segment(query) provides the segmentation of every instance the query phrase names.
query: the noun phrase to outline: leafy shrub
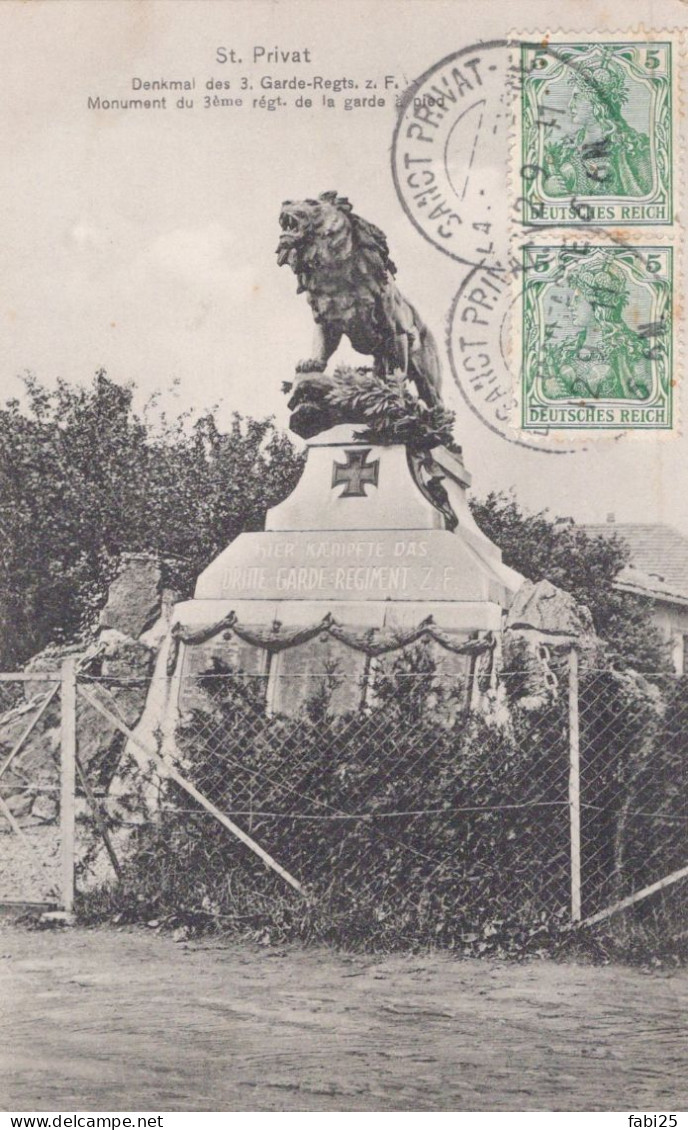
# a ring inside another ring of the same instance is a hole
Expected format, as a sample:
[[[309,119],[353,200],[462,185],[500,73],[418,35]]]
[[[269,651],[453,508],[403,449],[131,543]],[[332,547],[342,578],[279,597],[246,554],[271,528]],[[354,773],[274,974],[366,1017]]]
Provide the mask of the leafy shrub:
[[[137,917],[217,923],[258,936],[327,940],[353,947],[388,949],[431,944],[476,953],[507,939],[534,942],[564,921],[568,894],[565,734],[561,709],[544,731],[532,718],[516,714],[507,728],[482,715],[466,715],[463,690],[435,677],[432,663],[418,647],[379,671],[374,683],[375,707],[337,716],[327,710],[327,693],[315,694],[299,718],[267,715],[259,682],[240,675],[200,679],[207,703],[187,716],[178,734],[182,773],[303,884],[305,896],[292,890],[173,783],[166,787],[166,803],[153,823],[141,825],[133,835],[124,886],[112,905]],[[528,738],[538,733],[536,751]],[[544,758],[542,740],[550,742]]]
[[[529,513],[521,508],[513,495],[503,492],[492,492],[483,500],[471,499],[472,514],[483,532],[501,548],[505,562],[532,581],[546,579],[570,593],[590,610],[597,634],[606,642],[609,658],[616,665],[651,673],[672,671],[668,648],[653,620],[651,603],[644,598],[616,590],[612,585],[616,577],[628,560],[629,549],[619,536],[593,536],[569,518],[553,518],[545,511]]]
[[[217,929],[263,941],[323,941],[355,949],[390,950],[437,946],[459,953],[511,955],[564,953],[609,958],[681,960],[685,950],[685,909],[672,889],[592,928],[570,929],[570,858],[568,791],[568,702],[562,693],[540,709],[525,712],[514,702],[505,722],[489,712],[467,714],[463,688],[437,676],[432,655],[418,646],[377,668],[369,708],[336,715],[328,707],[339,676],[332,670],[298,717],[269,716],[264,706],[264,680],[216,667],[197,682],[205,701],[186,716],[178,734],[181,773],[304,885],[300,894],[266,866],[174,783],[164,783],[160,808],[131,831],[122,884],[96,891],[81,901],[85,916],[172,924],[196,931]],[[582,678],[580,711],[584,917],[664,875],[685,851],[686,809],[686,681],[657,686],[629,673],[597,672]],[[648,836],[648,808],[660,816]]]
[[[294,486],[303,465],[289,441],[268,419],[257,421],[234,415],[227,431],[220,430],[213,410],[192,420],[188,415],[166,416],[151,401],[140,415],[133,408],[133,386],[119,386],[100,371],[89,388],[74,387],[61,380],[54,391],[27,377],[24,401],[10,400],[0,411],[0,620],[13,626],[0,641],[0,669],[13,669],[49,643],[73,639],[89,625],[106,598],[108,586],[122,552],[154,552],[177,561],[179,576],[169,578],[186,592],[200,571],[243,530],[261,529],[266,509],[284,498]]]

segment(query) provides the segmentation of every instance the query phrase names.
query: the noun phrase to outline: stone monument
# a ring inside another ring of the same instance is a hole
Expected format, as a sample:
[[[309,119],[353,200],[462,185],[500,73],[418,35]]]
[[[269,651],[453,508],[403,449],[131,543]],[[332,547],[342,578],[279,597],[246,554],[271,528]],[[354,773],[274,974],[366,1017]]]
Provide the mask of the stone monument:
[[[264,677],[270,710],[297,711],[327,671],[343,676],[334,694],[341,708],[357,705],[372,662],[381,656],[397,653],[422,638],[432,647],[439,670],[462,677],[472,666],[468,641],[495,640],[522,577],[503,564],[500,551],[473,523],[465,494],[471,480],[451,433],[453,417],[442,404],[439,360],[432,336],[394,281],[395,270],[383,231],[356,215],[348,201],[328,191],[317,199],[283,204],[277,264],[291,267],[313,310],[316,327],[313,357],[298,364],[294,380],[286,384],[293,431],[308,442],[305,469],[293,493],[267,514],[264,531],[240,534],[198,577],[194,598],[175,608],[182,674],[195,675],[214,666]],[[359,353],[372,358],[372,367],[326,369],[344,335]]]

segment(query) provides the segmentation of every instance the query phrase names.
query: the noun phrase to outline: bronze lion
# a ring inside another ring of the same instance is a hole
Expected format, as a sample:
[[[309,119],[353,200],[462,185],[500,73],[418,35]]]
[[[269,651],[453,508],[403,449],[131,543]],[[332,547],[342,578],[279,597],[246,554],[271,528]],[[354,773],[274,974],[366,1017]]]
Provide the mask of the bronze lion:
[[[390,257],[386,237],[378,227],[355,214],[349,201],[333,192],[324,192],[316,200],[284,201],[280,215],[281,234],[277,250],[278,266],[288,264],[298,278],[298,294],[305,291],[315,319],[316,329],[313,357],[300,363],[297,368],[299,372],[322,371],[345,335],[355,351],[373,357],[375,374],[382,378],[395,377],[413,381],[420,398],[430,407],[441,403],[439,358],[433,337],[413,306],[402,295],[394,280],[396,268]]]

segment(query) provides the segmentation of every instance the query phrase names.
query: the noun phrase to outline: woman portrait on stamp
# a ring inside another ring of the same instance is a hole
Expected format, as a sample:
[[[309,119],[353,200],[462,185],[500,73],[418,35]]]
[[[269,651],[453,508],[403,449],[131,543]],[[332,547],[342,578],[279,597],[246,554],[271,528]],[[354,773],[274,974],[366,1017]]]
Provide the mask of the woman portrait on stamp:
[[[629,99],[626,77],[622,68],[603,48],[601,60],[581,67],[570,65],[567,81],[572,90],[567,109],[567,118],[573,129],[557,140],[545,143],[543,160],[545,192],[550,196],[605,196],[642,197],[652,191],[651,145],[649,135],[629,125],[621,111]],[[550,131],[560,133],[562,126],[559,121],[550,124]]]

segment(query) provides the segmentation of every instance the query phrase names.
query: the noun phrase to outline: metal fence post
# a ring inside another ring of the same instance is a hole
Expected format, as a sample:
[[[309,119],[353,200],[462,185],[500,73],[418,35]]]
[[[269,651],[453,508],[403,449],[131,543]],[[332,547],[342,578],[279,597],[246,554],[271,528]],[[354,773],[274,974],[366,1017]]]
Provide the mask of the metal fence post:
[[[580,744],[579,721],[579,683],[578,654],[574,646],[569,653],[568,707],[569,719],[569,770],[568,793],[570,832],[571,896],[571,917],[573,922],[581,922],[581,856],[580,833]]]
[[[64,659],[61,669],[61,757],[60,761],[61,777],[60,820],[61,855],[61,897],[62,907],[65,912],[71,914],[74,906],[75,820],[76,713],[76,659],[72,657]]]

